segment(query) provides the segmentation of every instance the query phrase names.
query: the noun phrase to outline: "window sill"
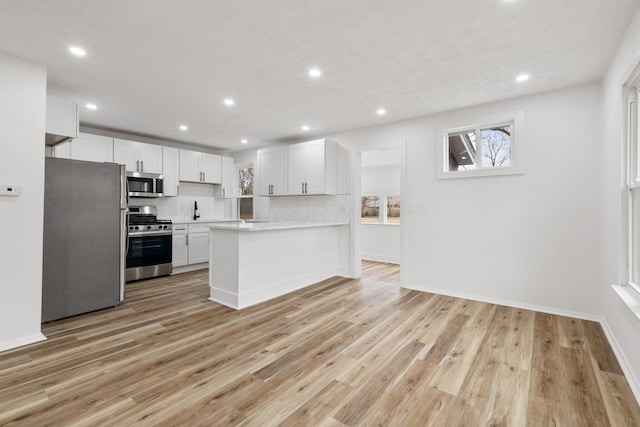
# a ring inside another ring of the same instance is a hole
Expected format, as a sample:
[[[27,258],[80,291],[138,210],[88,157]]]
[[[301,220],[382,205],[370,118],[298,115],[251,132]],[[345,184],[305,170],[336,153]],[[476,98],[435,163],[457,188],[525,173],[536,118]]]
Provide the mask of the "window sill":
[[[466,171],[439,172],[437,179],[451,179],[472,178],[496,176],[517,175],[523,175],[524,173],[521,168],[511,167],[505,167],[501,168],[495,167],[497,168],[489,168]]]
[[[611,285],[613,289],[616,293],[621,299],[629,308],[639,321],[640,319],[640,295],[634,290],[630,287],[626,285]]]
[[[400,223],[380,223],[366,222],[362,222],[359,224],[370,226],[389,226],[396,227],[400,226]]]

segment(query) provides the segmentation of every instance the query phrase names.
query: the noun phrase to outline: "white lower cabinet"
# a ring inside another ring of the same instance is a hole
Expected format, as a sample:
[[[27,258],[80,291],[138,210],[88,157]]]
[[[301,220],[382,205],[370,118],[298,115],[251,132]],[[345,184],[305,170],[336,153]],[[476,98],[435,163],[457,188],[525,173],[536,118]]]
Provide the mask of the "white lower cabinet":
[[[196,224],[174,224],[172,240],[173,244],[172,249],[172,265],[174,269],[178,267],[187,267],[178,272],[190,271],[192,269],[204,268],[208,265],[210,248],[209,241],[209,231],[208,224],[204,223]],[[189,268],[194,265],[198,265],[194,268]]]
[[[173,224],[172,249],[172,267],[174,268],[184,266],[188,264],[188,255],[187,236],[188,224]]]
[[[188,264],[187,238],[188,236],[187,234],[183,234],[179,235],[174,234],[172,237],[173,244],[172,251],[172,264],[173,268],[183,266]]]
[[[188,260],[189,264],[195,264],[200,263],[209,262],[209,233],[208,231],[205,233],[192,233],[188,234]]]

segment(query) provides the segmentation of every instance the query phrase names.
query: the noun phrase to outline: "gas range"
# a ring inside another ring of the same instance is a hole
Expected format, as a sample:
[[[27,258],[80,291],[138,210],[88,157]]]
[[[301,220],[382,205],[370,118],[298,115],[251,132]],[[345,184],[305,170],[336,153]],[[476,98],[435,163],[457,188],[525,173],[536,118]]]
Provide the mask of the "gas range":
[[[129,210],[128,239],[128,245],[126,267],[126,281],[137,280],[171,274],[172,270],[172,221],[157,219],[157,210],[155,206],[131,206]]]
[[[172,234],[172,220],[167,220],[157,219],[156,213],[157,209],[153,206],[132,206],[130,209],[130,213],[128,231],[130,236],[161,235]]]

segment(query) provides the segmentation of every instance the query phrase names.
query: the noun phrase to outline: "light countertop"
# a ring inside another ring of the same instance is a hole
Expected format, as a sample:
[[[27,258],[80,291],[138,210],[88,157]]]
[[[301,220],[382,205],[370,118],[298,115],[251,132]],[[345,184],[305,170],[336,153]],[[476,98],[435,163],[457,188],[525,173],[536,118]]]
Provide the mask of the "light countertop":
[[[278,221],[256,220],[247,220],[246,222],[242,222],[239,220],[219,220],[221,221],[211,223],[209,226],[210,229],[214,229],[238,231],[266,231],[290,229],[301,228],[322,227],[348,225],[348,222],[321,222],[299,221]]]

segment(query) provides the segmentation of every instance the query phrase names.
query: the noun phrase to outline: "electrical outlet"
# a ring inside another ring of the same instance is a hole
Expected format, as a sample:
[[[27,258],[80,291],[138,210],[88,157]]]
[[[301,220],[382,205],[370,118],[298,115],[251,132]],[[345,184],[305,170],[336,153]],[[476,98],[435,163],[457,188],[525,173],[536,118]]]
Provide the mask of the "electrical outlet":
[[[0,185],[0,196],[17,196],[21,193],[20,192],[18,187],[14,185]]]

